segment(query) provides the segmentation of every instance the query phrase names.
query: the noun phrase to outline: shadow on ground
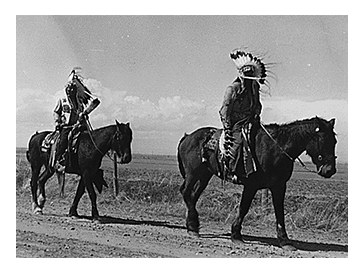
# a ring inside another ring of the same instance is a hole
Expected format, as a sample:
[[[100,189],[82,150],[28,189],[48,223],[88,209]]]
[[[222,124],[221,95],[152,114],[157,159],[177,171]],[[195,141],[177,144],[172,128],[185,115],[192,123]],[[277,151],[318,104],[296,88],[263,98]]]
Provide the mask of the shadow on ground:
[[[348,245],[331,244],[312,242],[307,242],[296,240],[291,240],[292,244],[299,250],[304,251],[321,251],[328,252],[332,251],[337,252],[348,252]],[[279,247],[278,242],[276,238],[268,237],[257,236],[243,235],[243,240],[248,243],[254,243],[273,246]],[[201,234],[201,238],[217,238],[230,240],[231,233],[226,233],[222,234]]]
[[[110,224],[133,225],[145,225],[165,227],[175,229],[182,229],[186,230],[185,226],[173,224],[167,221],[143,220],[126,219],[109,216],[100,216],[99,223],[102,224]],[[305,251],[319,251],[328,252],[332,251],[337,252],[348,252],[348,245],[332,244],[312,242],[308,242],[296,240],[290,240],[293,244],[298,250]],[[276,238],[259,236],[243,235],[243,239],[246,243],[259,244],[263,245],[279,247],[278,243]],[[201,233],[200,236],[201,239],[207,238],[216,239],[221,239],[225,240],[230,241],[231,235],[230,233]],[[84,219],[92,221],[92,218],[89,216],[79,216],[78,219]]]
[[[186,229],[184,226],[173,224],[167,221],[142,220],[126,219],[109,216],[100,216],[99,220],[98,221],[99,224],[114,224],[135,225],[141,225],[160,226],[175,229]],[[86,220],[93,221],[92,217],[90,216],[80,215],[77,217],[72,217],[73,219]],[[53,216],[70,217],[66,215],[61,215],[49,214],[48,215]]]

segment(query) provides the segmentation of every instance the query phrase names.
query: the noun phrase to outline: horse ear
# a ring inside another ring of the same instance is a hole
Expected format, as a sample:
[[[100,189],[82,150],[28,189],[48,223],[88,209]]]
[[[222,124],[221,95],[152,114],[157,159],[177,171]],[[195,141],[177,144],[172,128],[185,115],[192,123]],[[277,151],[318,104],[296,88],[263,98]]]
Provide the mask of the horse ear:
[[[120,128],[120,124],[115,118],[116,126],[117,131],[120,131],[119,126]]]
[[[128,121],[125,125],[129,128],[130,128],[130,123]]]
[[[329,122],[329,123],[331,126],[333,128],[335,124],[335,118],[332,118]]]

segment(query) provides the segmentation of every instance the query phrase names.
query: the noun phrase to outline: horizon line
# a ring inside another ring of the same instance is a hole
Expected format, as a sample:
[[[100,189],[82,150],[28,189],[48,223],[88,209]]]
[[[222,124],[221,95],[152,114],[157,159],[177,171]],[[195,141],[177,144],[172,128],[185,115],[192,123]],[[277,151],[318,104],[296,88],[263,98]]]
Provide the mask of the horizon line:
[[[154,152],[150,153],[144,153],[136,152],[132,154],[139,155],[143,155],[160,156],[176,156],[176,154],[168,154],[152,153]],[[343,159],[343,161],[337,160],[337,163],[346,164],[348,164],[348,160],[344,161]],[[308,160],[303,160],[304,163],[311,163],[313,164],[310,160],[306,161]],[[27,147],[16,147],[16,149],[27,149]]]

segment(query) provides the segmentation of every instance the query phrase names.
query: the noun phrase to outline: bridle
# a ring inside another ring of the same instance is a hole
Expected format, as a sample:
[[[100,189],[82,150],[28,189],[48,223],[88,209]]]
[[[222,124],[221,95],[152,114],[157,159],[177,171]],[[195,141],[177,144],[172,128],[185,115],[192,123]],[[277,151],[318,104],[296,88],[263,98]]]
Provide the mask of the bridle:
[[[289,155],[277,142],[268,131],[265,127],[262,122],[260,122],[260,126],[281,151],[293,162],[296,162],[296,160]],[[323,165],[321,165],[319,170],[317,171],[312,170],[308,168],[300,158],[298,155],[297,159],[302,167],[306,170],[313,173],[319,173]]]
[[[265,132],[276,145],[292,162],[296,162],[296,160],[289,155],[277,142],[268,131],[265,127],[261,121],[260,124],[260,125]],[[319,173],[323,167],[325,162],[321,165],[318,171],[315,171],[308,168],[300,158],[298,155],[297,159],[301,166],[303,168],[309,172],[315,173]],[[259,81],[266,78],[256,77],[246,76],[241,73],[240,72],[238,76],[242,82],[243,79],[247,79]],[[318,155],[318,160],[320,161],[322,160],[322,156],[320,155]]]
[[[104,154],[99,148],[96,143],[92,135],[93,130],[91,125],[88,119],[86,119],[87,130],[90,137],[91,141],[98,152],[102,155]],[[109,152],[108,151],[105,155],[112,161],[118,164],[122,164],[110,156]],[[111,139],[112,141],[119,132],[117,130],[112,137]]]

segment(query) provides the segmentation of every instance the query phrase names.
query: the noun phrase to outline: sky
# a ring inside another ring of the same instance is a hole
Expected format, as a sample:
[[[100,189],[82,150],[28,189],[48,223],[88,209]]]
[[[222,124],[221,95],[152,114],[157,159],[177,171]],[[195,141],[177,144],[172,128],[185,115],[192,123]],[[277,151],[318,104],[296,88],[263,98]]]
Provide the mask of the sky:
[[[35,131],[54,130],[52,112],[58,98],[63,95],[68,76],[73,67],[81,66],[85,82],[93,94],[101,100],[101,104],[90,116],[91,125],[96,128],[114,123],[116,118],[119,122],[130,122],[134,135],[132,146],[133,152],[138,153],[175,155],[178,142],[185,132],[189,133],[200,127],[207,126],[222,127],[218,113],[226,87],[236,78],[236,69],[228,54],[234,49],[242,47],[260,57],[269,67],[268,87],[263,87],[265,92],[261,96],[263,107],[261,119],[265,123],[287,123],[295,120],[319,116],[327,119],[336,118],[335,129],[338,141],[336,150],[339,162],[347,162],[348,158],[348,16],[250,16],[244,15],[230,16],[149,16],[23,16],[17,15],[16,20],[16,147],[26,147],[30,137]]]

